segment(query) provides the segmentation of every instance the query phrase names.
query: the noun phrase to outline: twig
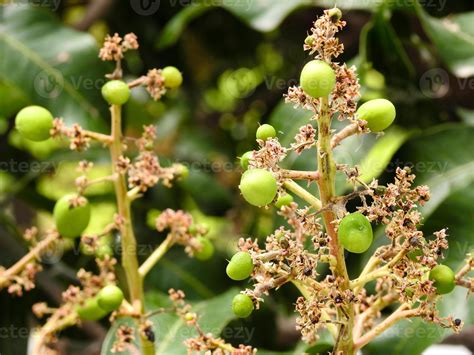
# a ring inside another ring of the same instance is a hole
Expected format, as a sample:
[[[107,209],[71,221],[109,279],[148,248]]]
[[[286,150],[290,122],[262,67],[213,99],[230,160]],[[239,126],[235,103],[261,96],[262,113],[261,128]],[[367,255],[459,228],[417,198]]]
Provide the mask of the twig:
[[[163,256],[172,246],[175,240],[169,234],[164,241],[160,245],[143,263],[139,268],[138,273],[143,279],[146,275],[153,267]]]
[[[112,144],[113,140],[113,138],[112,136],[99,133],[87,130],[83,130],[82,133],[87,137],[102,143],[107,146]]]
[[[366,284],[366,283],[383,276],[387,276],[390,275],[390,269],[407,254],[408,250],[407,248],[402,248],[388,263],[381,267],[375,270],[364,275],[360,276],[356,280],[351,281],[350,286],[353,289],[359,288]]]
[[[359,126],[355,123],[354,123],[347,126],[340,131],[332,137],[331,142],[331,148],[333,149],[339,145],[342,140],[357,133],[359,128]]]
[[[24,269],[26,265],[39,256],[43,250],[49,247],[49,245],[59,239],[60,235],[56,231],[40,242],[18,261],[12,266],[4,271],[0,276],[0,290],[7,285],[11,277],[18,274]]]
[[[356,350],[361,348],[371,341],[380,334],[400,320],[406,318],[415,317],[419,314],[417,309],[410,309],[410,304],[403,304],[395,311],[388,317],[383,321],[377,325],[368,332],[354,342],[354,349]]]
[[[314,196],[308,191],[302,187],[292,180],[286,180],[283,185],[287,189],[295,194],[307,202],[313,207],[317,210],[319,210],[322,208],[322,204],[320,200]]]
[[[281,172],[282,176],[285,178],[296,180],[307,180],[314,181],[319,180],[320,176],[319,172],[315,171],[306,171],[290,170],[282,169]]]
[[[353,336],[355,340],[360,337],[363,331],[364,324],[369,317],[376,314],[389,305],[394,302],[398,299],[398,294],[394,293],[391,293],[379,298],[367,309],[356,317],[355,324],[353,331]]]
[[[35,343],[32,351],[32,355],[42,355],[45,353],[44,350],[48,336],[52,335],[58,332],[63,329],[75,324],[78,322],[78,317],[77,312],[72,311],[62,318],[62,313],[59,312],[53,315],[41,329],[37,336],[37,339]]]
[[[132,88],[140,86],[146,84],[148,81],[148,77],[146,76],[142,76],[128,83],[129,88]]]

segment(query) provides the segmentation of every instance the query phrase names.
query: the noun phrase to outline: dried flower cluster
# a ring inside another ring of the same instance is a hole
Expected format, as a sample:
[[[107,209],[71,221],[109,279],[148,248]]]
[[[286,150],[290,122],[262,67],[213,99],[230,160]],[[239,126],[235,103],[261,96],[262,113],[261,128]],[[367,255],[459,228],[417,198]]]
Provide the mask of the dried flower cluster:
[[[57,308],[48,307],[46,303],[38,303],[33,306],[33,312],[38,318],[42,318],[46,315],[50,315],[41,329],[39,329],[37,339],[33,350],[33,354],[54,353],[54,345],[57,340],[56,336],[58,332],[64,328],[79,324],[81,322],[76,311],[77,307],[83,305],[90,299],[96,295],[102,287],[108,284],[116,283],[115,266],[117,262],[115,258],[106,256],[102,259],[97,258],[96,262],[99,272],[97,275],[82,269],[77,272],[77,278],[80,286],[70,285],[62,294],[63,303]]]
[[[226,343],[223,339],[214,337],[211,333],[205,333],[199,324],[199,318],[197,314],[192,311],[192,306],[185,302],[185,295],[183,291],[171,289],[169,292],[169,297],[172,303],[172,311],[185,321],[187,325],[193,327],[197,333],[196,337],[187,339],[185,342],[189,354],[199,353],[221,355],[227,354],[232,355],[247,355],[256,353],[256,350],[249,346],[241,345],[237,348],[235,348],[230,344]]]
[[[303,294],[295,302],[298,315],[296,325],[305,341],[312,344],[318,340],[320,330],[327,329],[334,337],[334,354],[353,354],[394,323],[402,319],[417,317],[458,332],[464,322],[449,316],[441,316],[437,310],[437,302],[440,298],[432,281],[427,276],[433,268],[441,263],[444,251],[448,248],[448,238],[445,228],[428,237],[418,229],[422,221],[418,207],[424,205],[431,197],[427,186],[413,186],[415,175],[407,168],[397,168],[394,183],[382,187],[375,179],[368,185],[359,180],[360,168],[336,164],[332,159],[332,151],[346,138],[355,134],[367,133],[366,122],[357,117],[356,109],[359,98],[359,85],[355,69],[331,61],[342,53],[343,46],[334,35],[346,25],[337,15],[336,9],[327,10],[314,24],[304,46],[315,58],[327,62],[336,73],[336,84],[328,99],[311,97],[299,87],[290,87],[285,97],[287,102],[313,112],[312,120],[300,128],[289,148],[282,147],[277,137],[257,141],[259,148],[250,154],[249,169],[262,168],[272,172],[277,182],[280,196],[291,191],[304,201],[304,206],[293,202],[280,208],[278,213],[286,219],[291,229],[280,227],[267,238],[263,247],[251,239],[240,239],[238,249],[250,253],[254,265],[252,275],[253,287],[241,292],[250,296],[257,309],[270,290],[277,289],[285,283],[293,283]],[[350,281],[348,277],[342,248],[337,235],[339,223],[347,214],[346,203],[355,198],[362,204],[356,209],[375,225],[383,227],[390,243],[377,248],[359,277]],[[318,147],[318,171],[312,173],[282,169],[280,164],[291,150],[298,154],[313,147]],[[355,191],[344,196],[337,196],[331,191],[336,170],[343,172]],[[466,275],[474,268],[470,255],[465,265],[456,275],[454,282],[472,292],[474,281]],[[296,183],[295,179],[317,182],[321,201]],[[348,125],[335,134],[330,127],[331,119],[347,120]],[[393,305],[399,306],[387,319],[382,316],[382,311]],[[316,268],[321,264],[328,264],[329,274],[319,275]],[[371,281],[375,281],[375,291],[365,287]],[[318,123],[318,129],[313,127],[312,121]]]
[[[166,210],[156,218],[156,231],[167,231],[168,235],[140,266],[131,213],[132,202],[158,183],[170,187],[173,180],[187,177],[187,168],[179,164],[164,167],[155,153],[156,127],[144,125],[141,137],[127,137],[122,132],[121,107],[129,97],[129,90],[143,84],[154,99],[159,99],[166,92],[164,78],[161,70],[153,69],[143,76],[129,83],[121,83],[124,53],[139,47],[135,34],[131,33],[122,38],[117,34],[107,37],[98,57],[105,61],[115,61],[115,71],[105,76],[115,81],[107,93],[101,92],[110,105],[112,133],[104,134],[87,130],[77,124],[67,127],[62,118],[53,119],[50,135],[54,138],[69,140],[69,149],[80,152],[85,151],[94,143],[98,143],[109,150],[111,163],[111,175],[93,179],[89,177],[94,163],[83,159],[78,165],[79,176],[75,180],[77,194],[68,197],[65,205],[54,211],[55,229],[41,234],[35,226],[25,231],[24,237],[31,247],[30,251],[9,269],[0,267],[0,289],[7,288],[10,293],[18,295],[35,287],[35,274],[42,270],[41,261],[47,257],[60,257],[67,240],[80,236],[82,253],[96,255],[97,275],[83,269],[77,272],[77,282],[62,293],[62,304],[53,309],[43,302],[33,305],[33,312],[39,318],[47,317],[45,324],[38,329],[33,351],[33,355],[56,354],[59,350],[55,348],[58,332],[68,327],[81,324],[83,320],[98,320],[110,313],[110,322],[127,316],[135,321],[134,327],[122,325],[117,329],[117,342],[110,351],[117,352],[128,351],[150,355],[154,354],[155,329],[144,306],[143,279],[173,244],[183,245],[186,252],[191,257],[207,248],[200,258],[211,257],[213,249],[211,242],[204,237],[208,232],[207,227],[195,223],[190,215],[182,211]],[[113,184],[117,201],[117,212],[100,233],[85,233],[90,217],[89,203],[86,197],[89,187],[104,182]],[[120,250],[122,267],[126,277],[128,297],[123,300],[123,292],[115,286],[117,282],[115,268],[117,261],[110,245],[103,243],[112,233],[120,237],[121,246]],[[189,343],[195,348],[200,341],[206,343],[199,348],[214,349],[232,347],[219,339],[214,339],[211,335],[199,332],[200,336]],[[171,291],[175,306],[171,311],[181,316],[185,308],[179,292]],[[119,299],[119,303],[112,306],[101,302],[101,297],[110,301],[108,292],[115,292],[112,298]],[[75,224],[81,225],[81,231],[74,230]],[[196,329],[200,329],[194,314]],[[177,68],[170,67],[176,74]],[[105,296],[100,294],[106,289]],[[235,354],[242,354],[237,349]]]

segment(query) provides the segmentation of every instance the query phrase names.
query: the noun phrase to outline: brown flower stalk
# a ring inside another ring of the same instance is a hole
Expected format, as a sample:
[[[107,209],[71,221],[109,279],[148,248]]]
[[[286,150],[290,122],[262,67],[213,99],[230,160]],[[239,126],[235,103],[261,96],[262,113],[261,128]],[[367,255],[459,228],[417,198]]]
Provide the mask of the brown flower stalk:
[[[257,140],[259,148],[250,154],[249,167],[269,170],[278,181],[279,195],[284,194],[286,189],[304,201],[302,207],[294,202],[281,208],[278,213],[286,219],[291,229],[279,228],[267,238],[263,248],[255,241],[248,239],[239,241],[239,249],[249,253],[253,261],[253,288],[242,291],[252,299],[257,309],[265,294],[287,282],[292,282],[304,296],[296,300],[296,311],[299,315],[295,325],[309,344],[317,343],[319,330],[328,329],[334,339],[333,354],[354,354],[380,334],[400,320],[415,317],[458,332],[463,324],[461,320],[440,316],[436,308],[437,302],[441,297],[433,280],[429,278],[430,271],[442,262],[443,253],[448,247],[448,238],[445,228],[427,237],[418,228],[422,223],[422,215],[417,209],[429,200],[430,194],[427,186],[413,186],[415,175],[407,168],[396,170],[394,182],[381,187],[376,179],[367,185],[361,181],[359,168],[335,164],[333,150],[347,138],[355,134],[368,134],[367,122],[357,117],[356,108],[360,97],[358,80],[354,69],[333,61],[344,49],[334,35],[345,26],[338,9],[331,9],[318,19],[305,41],[304,49],[329,65],[335,71],[336,83],[330,94],[316,99],[308,95],[299,87],[290,87],[285,97],[287,102],[310,111],[313,115],[309,122],[301,127],[290,147],[285,149],[275,137],[265,141]],[[346,203],[355,198],[360,198],[361,206],[357,208],[370,222],[383,226],[390,243],[377,248],[358,277],[350,280],[345,263],[344,249],[338,236],[339,223],[347,214]],[[300,152],[317,146],[318,171],[306,172],[281,169],[280,164],[290,150]],[[465,264],[455,276],[455,283],[473,292],[474,280],[467,274],[474,269],[473,259],[469,256]],[[335,176],[337,171],[343,172],[355,191],[343,196],[336,195]],[[318,198],[293,180],[304,180],[317,183],[319,192]],[[347,121],[347,126],[338,132],[333,132],[331,125],[334,118]],[[329,263],[330,273],[325,277],[316,272],[318,263]],[[385,318],[381,314],[392,304],[399,304],[398,308]],[[375,290],[370,292],[366,285],[375,281]],[[308,252],[306,246],[310,240],[314,251]],[[313,120],[317,122],[317,131],[312,124]]]

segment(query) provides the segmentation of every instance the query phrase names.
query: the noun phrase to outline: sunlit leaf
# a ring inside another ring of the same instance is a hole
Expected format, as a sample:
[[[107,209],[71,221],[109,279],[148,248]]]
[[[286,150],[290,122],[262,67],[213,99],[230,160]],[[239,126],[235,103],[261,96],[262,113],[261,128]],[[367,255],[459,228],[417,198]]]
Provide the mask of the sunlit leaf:
[[[0,63],[0,77],[21,90],[31,103],[43,105],[49,109],[57,117],[62,117],[69,123],[76,122],[87,128],[102,129],[104,125],[100,118],[100,112],[98,108],[106,108],[100,97],[100,88],[105,80],[104,75],[107,71],[98,58],[98,48],[92,36],[78,32],[64,26],[50,13],[37,7],[14,4],[9,6],[2,6],[2,21],[0,25],[0,52],[2,56]]]
[[[474,12],[469,12],[440,19],[432,17],[427,14],[418,5],[417,12],[424,29],[429,37],[436,47],[438,53],[455,75],[462,78],[466,78],[474,75],[474,25]]]

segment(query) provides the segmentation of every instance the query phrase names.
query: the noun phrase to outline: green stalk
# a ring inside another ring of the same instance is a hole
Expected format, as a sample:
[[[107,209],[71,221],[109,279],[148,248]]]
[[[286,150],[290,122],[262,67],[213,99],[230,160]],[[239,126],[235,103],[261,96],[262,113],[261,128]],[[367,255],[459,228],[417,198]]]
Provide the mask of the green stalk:
[[[329,109],[328,97],[322,97],[318,122],[318,149],[317,158],[320,177],[317,182],[319,190],[320,198],[323,208],[331,204],[336,198],[335,187],[336,166],[333,158],[333,154],[331,146],[331,119]],[[342,291],[350,288],[350,281],[345,263],[344,254],[344,249],[340,244],[333,223],[336,217],[332,209],[327,209],[322,212],[322,216],[326,231],[330,238],[329,246],[331,253],[336,259],[336,264],[333,268],[333,272],[336,277],[340,277],[343,281],[341,285]],[[338,308],[338,319],[341,325],[339,327],[339,338],[336,344],[335,353],[349,355],[354,354],[353,345],[352,331],[354,324],[354,306],[350,303]]]
[[[144,314],[144,306],[143,279],[140,277],[137,256],[137,246],[132,223],[130,205],[130,201],[127,197],[127,187],[125,174],[120,174],[114,182],[118,213],[122,219],[122,225],[120,226],[122,255],[122,263],[126,276],[130,296],[130,300],[135,310],[141,314]],[[110,152],[112,164],[112,171],[116,171],[116,166],[120,158],[123,154],[121,120],[121,105],[111,105],[111,121],[112,131],[111,129],[112,143],[110,146]],[[146,337],[140,335],[141,344],[144,355],[155,355],[154,344],[148,341]]]
[[[142,278],[144,278],[147,274],[153,267],[166,253],[172,246],[173,244],[173,239],[169,235],[160,245],[143,263],[139,268],[139,273]]]

